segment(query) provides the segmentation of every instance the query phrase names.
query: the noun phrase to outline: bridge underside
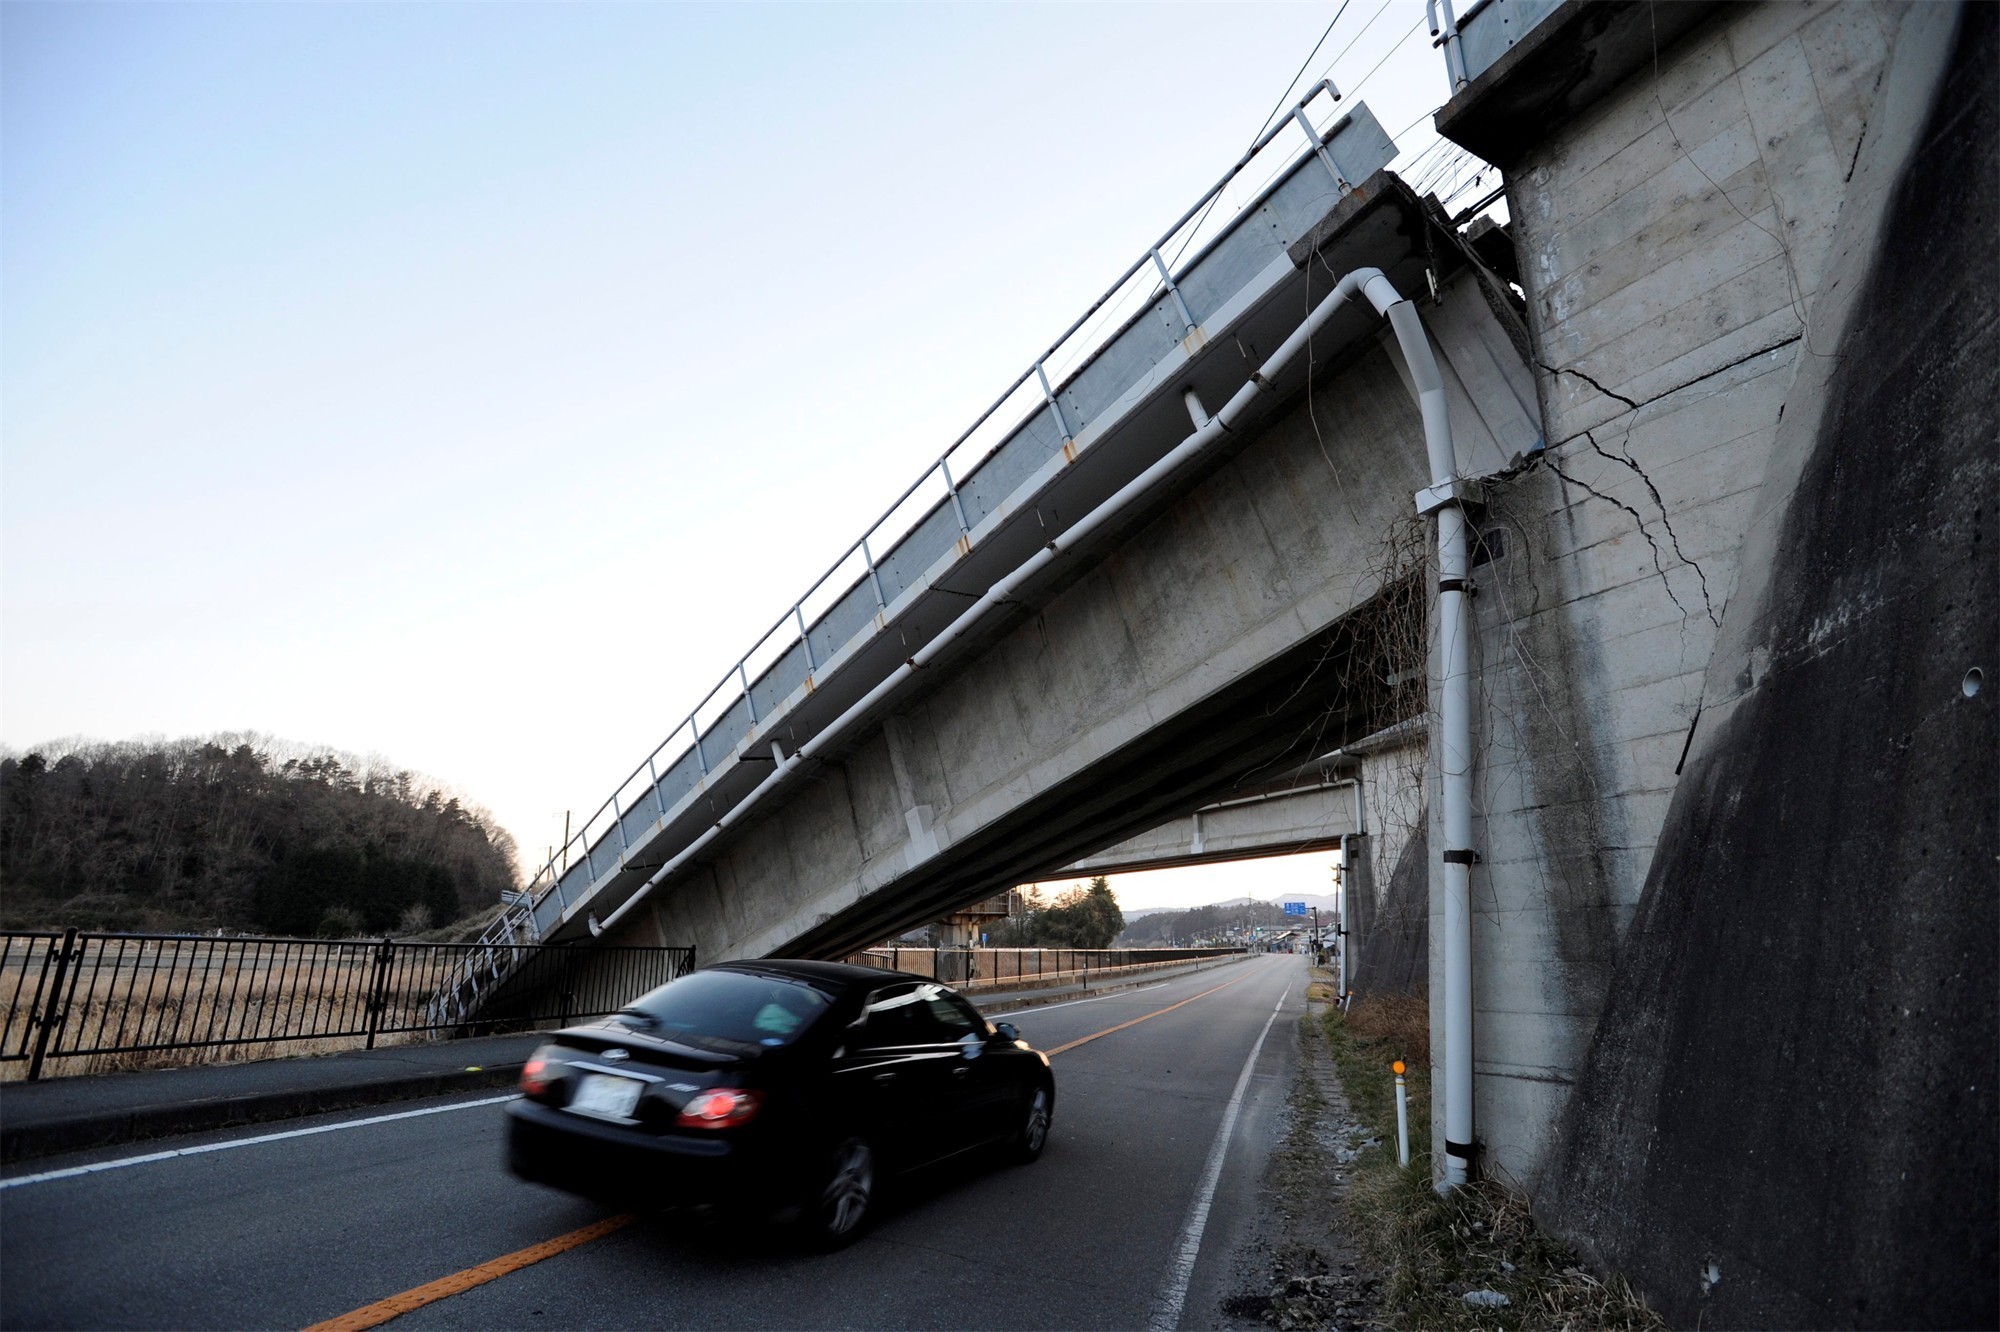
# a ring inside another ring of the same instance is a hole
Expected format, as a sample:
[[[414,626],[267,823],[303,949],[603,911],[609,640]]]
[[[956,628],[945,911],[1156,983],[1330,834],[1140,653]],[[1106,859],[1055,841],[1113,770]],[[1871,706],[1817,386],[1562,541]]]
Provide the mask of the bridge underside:
[[[1065,781],[1018,805],[1008,818],[981,830],[898,880],[894,893],[879,893],[786,942],[785,951],[803,956],[837,957],[956,907],[968,899],[1056,873],[1080,857],[1137,832],[1154,828],[1244,782],[1312,767],[1319,751],[1379,729],[1379,720],[1313,684],[1333,663],[1350,664],[1357,649],[1350,632],[1338,625],[1299,644],[1282,656]]]
[[[1065,868],[1057,877],[1076,877],[1148,871],[1338,849],[1344,836],[1361,831],[1356,815],[1355,783],[1327,777],[1311,784],[1294,785],[1213,803],[1102,848]]]

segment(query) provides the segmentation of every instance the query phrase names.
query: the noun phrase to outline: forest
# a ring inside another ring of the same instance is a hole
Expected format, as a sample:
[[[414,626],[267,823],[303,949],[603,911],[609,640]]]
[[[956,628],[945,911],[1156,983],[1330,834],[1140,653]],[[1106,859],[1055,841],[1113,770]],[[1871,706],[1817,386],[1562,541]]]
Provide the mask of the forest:
[[[67,742],[23,754],[0,750],[0,927],[177,933],[220,931],[320,937],[418,933],[488,909],[518,883],[513,840],[486,813],[434,782],[382,760],[299,746],[252,733],[167,741]]]

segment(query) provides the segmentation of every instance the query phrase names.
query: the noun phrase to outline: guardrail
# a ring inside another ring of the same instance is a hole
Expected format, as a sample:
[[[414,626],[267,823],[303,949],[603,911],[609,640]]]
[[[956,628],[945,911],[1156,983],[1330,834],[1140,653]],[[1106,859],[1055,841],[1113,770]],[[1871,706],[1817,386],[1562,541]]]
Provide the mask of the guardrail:
[[[1009,983],[1034,983],[1235,955],[1246,950],[1233,947],[1150,948],[1097,950],[1057,948],[918,948],[888,946],[869,949],[848,959],[852,963],[939,980],[958,988],[986,988]]]
[[[635,996],[692,970],[694,948],[460,944],[102,934],[70,930],[55,932],[0,932],[0,1065],[25,1063],[27,1080],[39,1080],[48,1061],[152,1055],[173,1051],[256,1055],[287,1044],[313,1043],[314,1052],[374,1044],[383,1036],[435,1036],[475,1024],[482,1030],[531,1027],[611,1013]],[[467,993],[472,1003],[453,1003],[450,997]]]

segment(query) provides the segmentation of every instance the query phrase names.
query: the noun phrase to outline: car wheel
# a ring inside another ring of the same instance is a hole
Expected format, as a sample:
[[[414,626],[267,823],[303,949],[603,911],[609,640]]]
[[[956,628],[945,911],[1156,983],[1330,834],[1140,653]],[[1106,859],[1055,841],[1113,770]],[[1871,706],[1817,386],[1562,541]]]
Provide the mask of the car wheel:
[[[830,1154],[817,1198],[805,1215],[810,1239],[816,1246],[831,1249],[847,1244],[859,1233],[873,1205],[877,1185],[875,1154],[866,1140],[852,1136],[840,1142]]]
[[[1016,1163],[1025,1164],[1037,1160],[1045,1147],[1052,1120],[1052,1097],[1047,1087],[1036,1087],[1029,1096],[1023,1109],[1021,1122],[1013,1141],[1011,1156]]]

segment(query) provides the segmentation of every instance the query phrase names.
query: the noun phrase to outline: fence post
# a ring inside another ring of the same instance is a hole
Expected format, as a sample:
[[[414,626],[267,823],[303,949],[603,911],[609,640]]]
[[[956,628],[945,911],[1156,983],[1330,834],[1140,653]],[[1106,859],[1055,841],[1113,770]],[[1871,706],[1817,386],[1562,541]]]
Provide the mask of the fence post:
[[[367,1035],[365,1048],[372,1050],[375,1046],[382,1011],[386,1002],[385,990],[393,948],[392,940],[386,935],[378,946],[367,1004]]]
[[[46,1049],[54,1027],[66,1017],[66,1012],[57,1010],[63,1001],[64,984],[77,931],[73,926],[65,929],[55,961],[54,983],[42,992],[47,1001],[38,1019],[39,1028],[27,1075],[28,1082],[38,1080],[44,1061]]]

